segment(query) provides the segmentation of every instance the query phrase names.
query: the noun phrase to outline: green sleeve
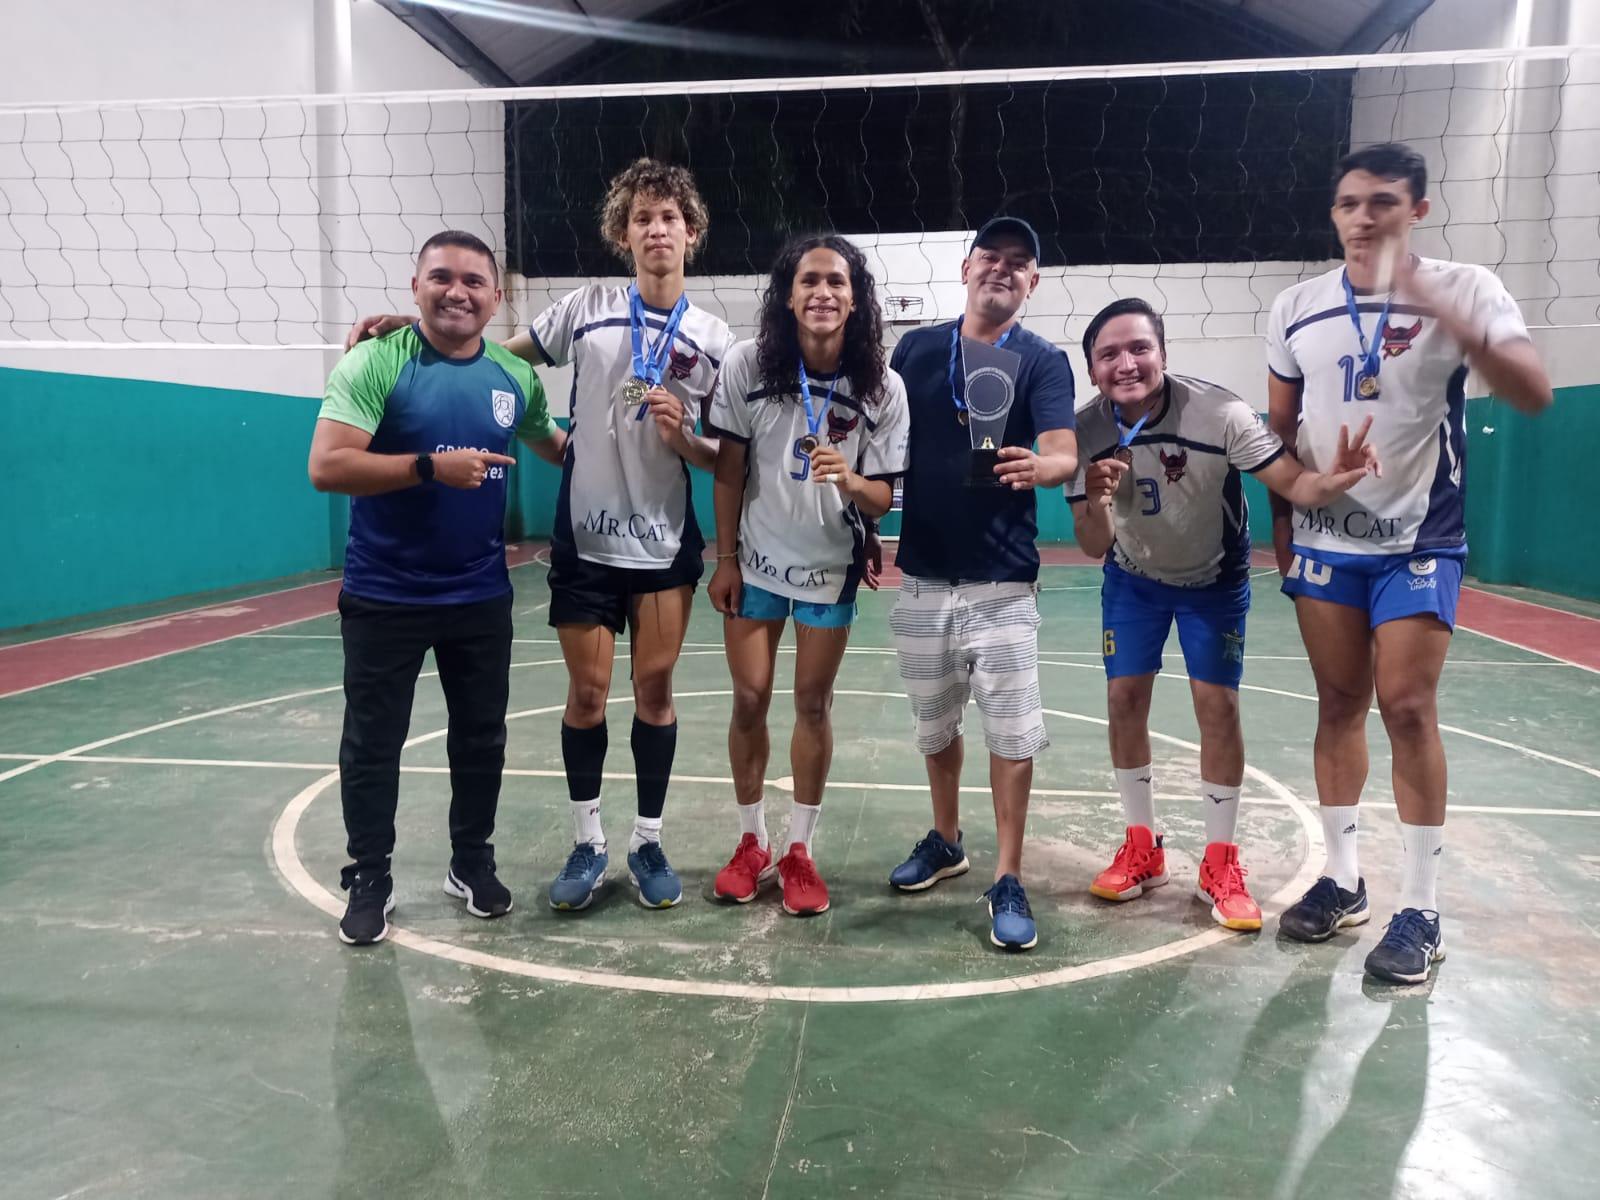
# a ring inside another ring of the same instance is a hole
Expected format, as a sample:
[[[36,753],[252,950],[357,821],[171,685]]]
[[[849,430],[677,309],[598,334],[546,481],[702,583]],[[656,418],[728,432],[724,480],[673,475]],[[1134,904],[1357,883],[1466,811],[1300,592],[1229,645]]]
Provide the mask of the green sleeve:
[[[318,419],[333,420],[360,429],[369,434],[375,433],[383,416],[386,401],[397,381],[406,362],[416,355],[418,344],[414,327],[409,326],[380,338],[362,342],[342,358],[329,377]]]
[[[526,398],[524,415],[515,430],[516,437],[525,442],[546,441],[558,431],[550,415],[546,397],[541,381],[530,363],[495,343],[488,343],[489,354],[520,386]]]

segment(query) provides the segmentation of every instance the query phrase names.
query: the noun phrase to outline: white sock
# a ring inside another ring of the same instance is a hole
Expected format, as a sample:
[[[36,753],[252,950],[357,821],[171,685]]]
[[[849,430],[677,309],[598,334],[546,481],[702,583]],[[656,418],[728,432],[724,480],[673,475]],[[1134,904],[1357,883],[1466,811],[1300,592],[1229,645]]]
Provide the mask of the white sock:
[[[569,807],[574,821],[574,840],[576,844],[588,843],[598,850],[604,851],[606,841],[601,827],[600,812],[600,798],[588,801],[576,802],[569,801]]]
[[[821,805],[804,805],[797,802],[792,805],[789,824],[784,846],[785,855],[791,846],[798,843],[806,846],[808,853],[816,825],[820,815]]]
[[[1234,843],[1241,788],[1237,786],[1227,787],[1201,780],[1204,809],[1204,821],[1207,844],[1216,843]]]
[[[1155,826],[1152,765],[1130,769],[1113,768],[1127,826],[1142,825],[1154,831]]]
[[[741,834],[753,834],[756,838],[759,847],[764,850],[769,847],[769,839],[764,820],[764,800],[759,800],[752,805],[738,805]]]
[[[659,817],[651,818],[636,816],[629,844],[629,853],[636,853],[646,842],[659,843],[663,819]]]
[[[1323,874],[1331,878],[1344,890],[1354,893],[1360,880],[1357,852],[1358,805],[1336,806],[1324,805],[1319,808],[1327,851],[1327,856]]]
[[[1443,826],[1414,825],[1401,822],[1403,846],[1403,884],[1397,911],[1409,908],[1437,911],[1436,883],[1439,865],[1442,854]]]

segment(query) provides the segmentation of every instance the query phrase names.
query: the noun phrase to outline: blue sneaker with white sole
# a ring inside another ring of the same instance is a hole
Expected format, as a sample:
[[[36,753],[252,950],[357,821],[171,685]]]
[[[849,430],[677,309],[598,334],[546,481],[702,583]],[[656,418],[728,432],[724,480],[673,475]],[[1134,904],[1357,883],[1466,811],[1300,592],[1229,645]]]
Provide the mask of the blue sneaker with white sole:
[[[1406,908],[1394,915],[1387,926],[1383,937],[1366,959],[1365,969],[1368,974],[1391,982],[1413,984],[1425,982],[1433,965],[1444,958],[1440,918],[1437,911]]]
[[[592,903],[596,893],[605,880],[609,860],[606,852],[586,842],[576,844],[549,890],[549,902],[552,908],[563,911],[574,911],[586,908]]]
[[[909,858],[894,868],[889,877],[890,884],[901,891],[918,891],[927,889],[944,879],[965,873],[971,867],[964,851],[960,831],[955,842],[950,844],[936,829],[930,829],[926,837],[917,842]]]
[[[1008,874],[999,878],[985,894],[992,920],[991,942],[998,947],[1014,951],[1029,950],[1037,944],[1036,926],[1022,885],[1016,876]]]
[[[681,882],[669,863],[659,842],[645,842],[635,851],[629,853],[627,861],[630,874],[638,893],[639,903],[650,908],[668,908],[676,905],[683,899]]]
[[[1346,891],[1330,877],[1321,876],[1302,898],[1279,915],[1279,929],[1282,934],[1297,941],[1314,943],[1328,940],[1340,929],[1364,924],[1371,918],[1364,878],[1358,880],[1355,892]]]

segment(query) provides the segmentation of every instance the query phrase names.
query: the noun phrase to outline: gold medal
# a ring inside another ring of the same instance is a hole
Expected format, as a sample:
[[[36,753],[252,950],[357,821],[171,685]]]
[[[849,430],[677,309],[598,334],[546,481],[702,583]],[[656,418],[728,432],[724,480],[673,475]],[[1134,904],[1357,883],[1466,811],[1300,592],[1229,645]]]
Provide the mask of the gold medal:
[[[621,394],[624,404],[630,406],[644,402],[645,395],[651,387],[644,379],[633,377],[622,385]]]
[[[1381,392],[1377,375],[1364,372],[1358,375],[1356,382],[1356,392],[1359,398],[1366,400],[1376,399]]]

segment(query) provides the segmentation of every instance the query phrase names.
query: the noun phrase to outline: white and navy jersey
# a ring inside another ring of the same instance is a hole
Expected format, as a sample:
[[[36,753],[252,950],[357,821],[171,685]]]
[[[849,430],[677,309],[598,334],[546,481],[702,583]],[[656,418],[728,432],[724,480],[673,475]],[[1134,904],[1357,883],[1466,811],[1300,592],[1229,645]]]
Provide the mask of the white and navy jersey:
[[[567,295],[535,317],[529,331],[544,357],[554,365],[574,364],[570,435],[552,537],[557,546],[564,542],[585,560],[624,568],[651,569],[669,566],[681,547],[697,554],[704,544],[691,506],[688,467],[663,441],[644,404],[623,404],[622,388],[633,377],[629,288],[590,284]],[[701,413],[732,338],[724,321],[691,304],[682,316],[661,382],[685,403],[690,428]],[[646,306],[647,339],[661,337],[669,312]]]
[[[1360,339],[1348,313],[1342,267],[1283,291],[1273,303],[1267,338],[1268,366],[1279,379],[1302,383],[1296,455],[1309,470],[1329,470],[1342,424],[1354,432],[1369,414],[1374,418],[1367,442],[1376,449],[1384,474],[1367,477],[1334,503],[1315,509],[1295,508],[1293,540],[1298,547],[1325,552],[1360,555],[1465,554],[1465,365],[1463,350],[1429,310],[1396,300],[1379,330],[1386,296],[1358,295],[1357,305],[1368,344],[1380,346],[1378,396],[1363,400],[1357,389],[1363,365]],[[1420,258],[1417,274],[1449,297],[1486,330],[1488,345],[1529,337],[1517,305],[1496,276],[1484,267]]]
[[[743,581],[782,596],[816,604],[852,601],[862,572],[864,534],[860,515],[835,485],[818,483],[810,477],[810,459],[799,443],[809,432],[803,402],[796,391],[772,392],[761,382],[755,341],[742,341],[729,352],[713,396],[710,423],[716,436],[731,438],[747,446],[746,480],[739,530],[739,558]],[[889,481],[905,473],[908,461],[909,414],[904,384],[897,373],[886,369],[883,393],[876,404],[861,405],[851,394],[848,377],[812,376],[809,381],[814,406],[827,406],[816,436],[837,451],[858,475]]]
[[[1129,443],[1133,462],[1114,498],[1112,562],[1132,574],[1180,587],[1235,586],[1248,577],[1250,550],[1248,508],[1238,472],[1256,472],[1286,452],[1282,442],[1244,401],[1226,389],[1207,381],[1168,374],[1165,398]],[[1113,456],[1125,431],[1119,426],[1114,403],[1099,393],[1077,416],[1080,469],[1068,489],[1069,502],[1085,501],[1087,463]]]

